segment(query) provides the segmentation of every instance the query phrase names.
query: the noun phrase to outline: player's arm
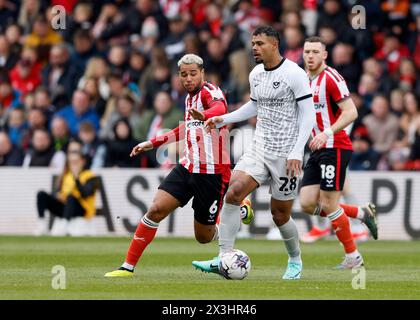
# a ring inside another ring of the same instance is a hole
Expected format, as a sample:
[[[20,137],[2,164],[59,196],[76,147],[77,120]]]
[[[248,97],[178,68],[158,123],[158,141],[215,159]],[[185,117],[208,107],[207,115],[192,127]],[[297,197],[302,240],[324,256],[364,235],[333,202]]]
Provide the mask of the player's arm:
[[[209,108],[201,112],[194,108],[190,109],[189,112],[192,117],[197,120],[204,121],[208,120],[210,118],[222,115],[226,113],[227,109],[225,103],[221,100],[214,100],[209,103]]]
[[[313,102],[312,95],[310,95],[305,98],[297,101],[298,109],[299,133],[294,147],[289,155],[287,159],[286,174],[289,174],[289,170],[292,176],[299,176],[301,173],[301,164],[303,159],[304,151],[305,146],[308,140],[315,123],[316,119],[316,115],[315,108]]]
[[[130,158],[142,152],[148,151],[158,147],[162,145],[183,140],[185,135],[185,125],[183,122],[182,124],[170,131],[166,133],[156,137],[150,140],[142,142],[135,146],[130,153]]]
[[[299,68],[294,73],[290,75],[290,82],[291,88],[295,96],[298,109],[298,127],[299,133],[295,144],[286,161],[286,174],[292,176],[300,176],[302,172],[302,162],[304,153],[304,149],[316,121],[315,110],[312,97],[312,91],[310,87],[308,78],[303,69]]]
[[[233,112],[219,116],[215,116],[208,119],[205,123],[205,128],[212,128],[216,127],[219,128],[227,124],[241,122],[253,117],[257,115],[257,105],[256,101],[251,100],[246,103],[239,108]]]
[[[341,110],[341,114],[335,123],[329,128],[325,128],[323,132],[315,136],[315,138],[310,142],[309,146],[311,150],[316,150],[320,148],[327,142],[328,138],[339,132],[349,126],[353,121],[357,119],[358,114],[357,109],[353,101],[350,96],[350,94],[344,80],[338,82],[330,78],[327,81],[327,94],[330,94],[331,99],[335,101]]]

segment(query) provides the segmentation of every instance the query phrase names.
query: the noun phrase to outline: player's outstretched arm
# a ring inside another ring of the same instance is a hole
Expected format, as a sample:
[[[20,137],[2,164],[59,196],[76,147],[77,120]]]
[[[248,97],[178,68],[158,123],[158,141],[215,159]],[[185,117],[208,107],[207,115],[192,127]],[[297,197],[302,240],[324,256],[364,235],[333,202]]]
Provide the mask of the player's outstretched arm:
[[[153,145],[151,141],[149,140],[150,141],[145,141],[138,144],[133,148],[130,154],[130,157],[136,156],[136,155],[149,150],[153,149]]]
[[[251,100],[245,104],[238,109],[231,113],[229,113],[219,117],[214,117],[207,120],[205,126],[207,128],[212,128],[216,127],[219,128],[227,124],[241,122],[253,117],[257,115],[257,104],[255,101]]]
[[[177,127],[170,131],[166,133],[156,137],[148,141],[140,143],[133,148],[130,154],[130,158],[142,152],[148,151],[158,147],[165,144],[179,141],[184,139],[185,133],[185,124],[183,123]]]

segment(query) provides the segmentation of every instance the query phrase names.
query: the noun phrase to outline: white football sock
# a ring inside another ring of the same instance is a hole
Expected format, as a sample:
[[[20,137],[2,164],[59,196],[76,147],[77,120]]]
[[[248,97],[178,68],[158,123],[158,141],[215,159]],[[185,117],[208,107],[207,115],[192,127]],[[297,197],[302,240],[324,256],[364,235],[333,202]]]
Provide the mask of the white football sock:
[[[234,244],[237,233],[239,230],[241,222],[240,215],[240,206],[230,204],[225,202],[221,211],[220,221],[219,226],[219,247],[220,255],[233,249]]]
[[[301,254],[299,242],[299,237],[296,225],[293,219],[291,217],[288,222],[287,222],[281,226],[278,226],[278,228],[284,241],[289,257],[289,262],[302,263],[301,258]]]
[[[122,265],[122,267],[128,270],[132,271],[134,270],[134,266],[126,262],[125,261]]]
[[[360,205],[358,208],[357,219],[361,220],[363,219],[365,214]]]
[[[212,241],[218,240],[219,238],[219,227],[216,223],[215,225],[215,232],[213,236]]]

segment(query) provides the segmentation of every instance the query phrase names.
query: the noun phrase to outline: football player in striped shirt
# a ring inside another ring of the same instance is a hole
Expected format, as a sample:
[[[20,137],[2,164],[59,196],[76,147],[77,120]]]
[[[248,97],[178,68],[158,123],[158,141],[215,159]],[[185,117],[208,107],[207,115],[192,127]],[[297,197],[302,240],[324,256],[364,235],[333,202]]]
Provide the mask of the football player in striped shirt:
[[[303,211],[309,214],[325,216],[329,218],[337,237],[344,246],[345,257],[342,263],[337,266],[338,269],[350,269],[363,266],[363,259],[357,248],[352,236],[348,217],[359,219],[366,224],[375,240],[377,236],[376,211],[374,204],[369,203],[365,206],[354,206],[339,203],[345,180],[346,171],[352,152],[352,144],[349,137],[344,129],[357,118],[357,110],[351,98],[345,81],[341,75],[334,69],[324,64],[327,57],[326,47],[320,37],[311,37],[305,40],[303,54],[305,65],[308,72],[316,111],[316,123],[313,129],[313,139],[309,145],[312,152],[304,170],[300,195],[300,200]]]
[[[125,261],[119,269],[105,274],[106,277],[131,277],[135,267],[143,252],[148,245],[154,238],[160,222],[177,208],[185,206],[193,197],[192,207],[194,211],[194,229],[197,242],[206,243],[218,238],[217,220],[230,177],[230,157],[227,144],[229,140],[229,134],[226,126],[208,133],[204,129],[204,122],[209,118],[225,114],[227,110],[227,103],[224,95],[220,88],[210,83],[204,81],[203,59],[193,54],[187,54],[178,61],[178,68],[181,83],[188,93],[185,103],[185,112],[184,123],[167,133],[139,144],[133,148],[130,156],[134,156],[140,153],[168,143],[184,140],[184,155],[180,162],[168,175],[161,184],[149,209],[142,219],[136,230],[127,253]],[[252,219],[253,213],[249,200],[245,199],[241,206],[242,222],[249,223]]]

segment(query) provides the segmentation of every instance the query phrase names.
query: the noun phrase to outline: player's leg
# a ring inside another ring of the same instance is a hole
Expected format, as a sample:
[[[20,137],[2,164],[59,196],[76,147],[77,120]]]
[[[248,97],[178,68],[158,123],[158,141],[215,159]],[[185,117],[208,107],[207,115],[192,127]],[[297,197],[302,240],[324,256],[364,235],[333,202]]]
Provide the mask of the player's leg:
[[[191,174],[183,166],[178,165],[167,176],[160,186],[150,207],[138,225],[128,250],[125,261],[119,269],[104,275],[107,277],[111,277],[132,276],[134,268],[148,244],[154,239],[156,233],[160,222],[177,208],[186,204],[191,197],[191,192],[187,185]]]
[[[146,248],[154,238],[160,222],[181,205],[180,204],[179,200],[164,190],[158,190],[152,204],[147,212],[138,225],[126,255],[125,261],[119,269],[105,274],[105,277],[112,277],[131,276],[138,261]]]
[[[351,151],[338,149],[323,149],[321,153],[319,164],[320,164],[321,178],[320,186],[321,190],[320,195],[320,207],[329,219],[335,232],[337,237],[344,247],[346,255],[344,261],[339,267],[342,268],[351,268],[363,265],[363,259],[358,251],[354,240],[351,233],[350,224],[349,219],[345,213],[343,208],[339,205],[339,201],[344,184],[346,173],[346,169],[351,156]]]
[[[318,215],[315,215],[318,209],[319,198],[320,190],[319,181],[318,184],[304,185],[300,190],[300,204],[303,212],[310,214],[313,220],[323,220],[322,225],[316,221],[315,222],[313,227],[306,234],[301,237],[301,241],[307,243],[312,243],[323,238],[327,237],[330,233],[329,220],[324,217],[320,217],[318,211]]]
[[[250,193],[258,187],[258,183],[250,176],[243,171],[235,170],[232,175],[221,212],[218,231],[219,233],[219,256],[215,257],[211,260],[199,261],[193,261],[192,264],[195,268],[204,272],[215,273],[219,273],[218,265],[220,255],[233,249],[236,235],[239,230],[241,221],[241,201]]]
[[[271,211],[273,220],[279,230],[285,245],[289,257],[287,268],[283,276],[283,279],[290,280],[295,280],[300,279],[302,270],[302,264],[300,247],[299,242],[299,237],[296,225],[294,221],[291,217],[291,213],[293,204],[293,200],[282,201],[271,198]]]
[[[48,233],[48,222],[45,216],[45,211],[48,210],[51,214],[55,216],[62,217],[64,209],[64,204],[52,195],[44,191],[39,191],[37,194],[37,202],[38,220],[38,224],[37,229],[35,233],[37,235],[43,235]]]
[[[221,209],[226,191],[228,188],[228,183],[223,180],[223,175],[219,174],[195,174],[191,179],[189,183],[192,190],[193,198],[192,207],[194,211],[194,228],[196,240],[201,243],[207,243],[218,238],[218,228],[217,223],[219,219],[219,213]]]
[[[291,280],[300,279],[302,270],[302,263],[300,251],[299,238],[298,230],[294,221],[291,217],[293,202],[298,193],[299,177],[295,176],[293,177],[286,175],[286,158],[280,157],[273,159],[267,159],[266,164],[269,170],[271,177],[270,192],[272,196],[271,201],[271,211],[273,220],[278,228],[285,245],[289,258],[287,268],[283,276],[283,279]]]
[[[267,179],[268,173],[263,161],[262,162],[252,150],[244,154],[238,162],[233,172],[229,183],[229,187],[226,193],[223,206],[220,214],[219,231],[219,256],[233,249],[236,236],[239,230],[241,221],[241,204],[245,197],[258,187],[262,183]],[[201,261],[192,261],[193,266],[202,271],[207,272],[219,273],[218,268],[219,257],[216,257],[211,260]]]
[[[362,206],[355,205],[350,203],[354,203],[357,201],[348,201],[348,203],[340,203],[340,205],[344,210],[344,211],[347,216],[360,221],[366,225],[370,232],[373,238],[376,240],[378,239],[378,229],[376,217],[376,208],[375,203],[369,202]],[[347,196],[349,192],[348,189],[348,184],[345,182],[343,189],[343,197],[351,197]]]

